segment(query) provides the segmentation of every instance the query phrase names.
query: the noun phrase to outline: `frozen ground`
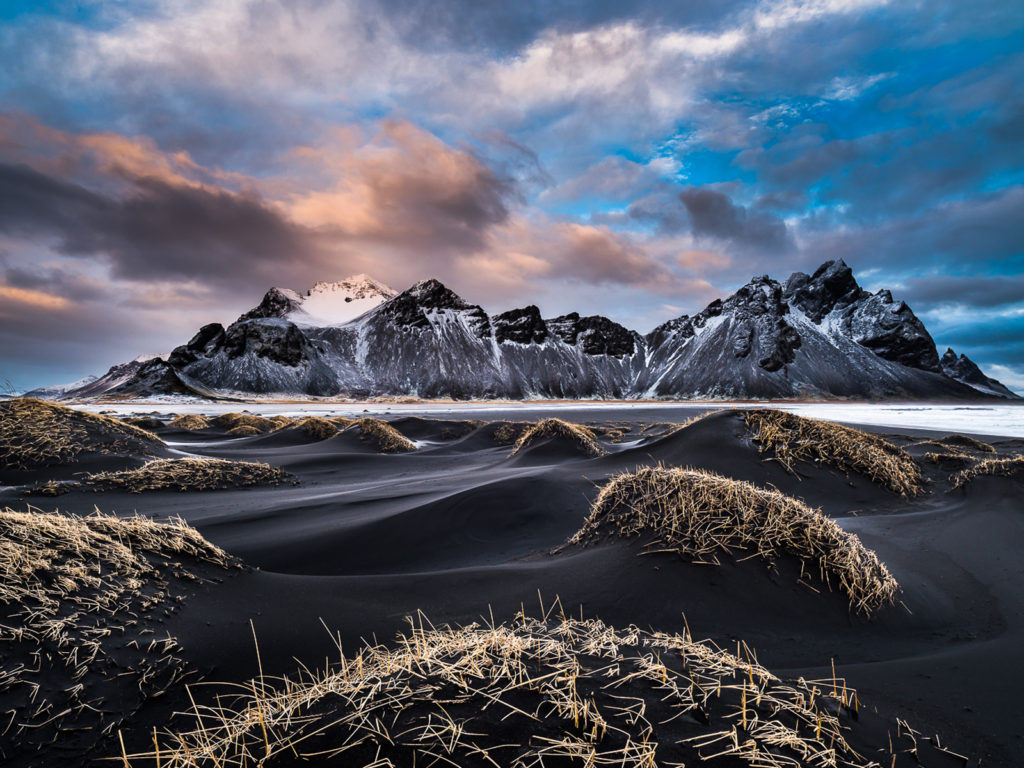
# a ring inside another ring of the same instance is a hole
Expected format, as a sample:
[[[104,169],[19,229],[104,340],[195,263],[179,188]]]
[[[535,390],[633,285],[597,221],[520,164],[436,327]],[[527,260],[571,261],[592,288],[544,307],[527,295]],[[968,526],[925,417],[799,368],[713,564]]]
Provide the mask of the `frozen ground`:
[[[506,401],[453,403],[447,402],[389,403],[285,402],[256,401],[247,403],[229,402],[182,401],[163,402],[87,403],[75,407],[97,412],[102,411],[117,415],[187,413],[217,414],[234,411],[245,411],[266,415],[282,414],[292,416],[324,414],[353,415],[420,415],[438,418],[531,419],[555,414],[589,420],[618,419],[681,421],[707,410],[725,407],[770,407],[793,411],[801,415],[846,423],[901,429],[937,430],[982,435],[1024,438],[1024,405],[982,404],[943,405],[903,403],[741,403],[621,402],[585,402]]]

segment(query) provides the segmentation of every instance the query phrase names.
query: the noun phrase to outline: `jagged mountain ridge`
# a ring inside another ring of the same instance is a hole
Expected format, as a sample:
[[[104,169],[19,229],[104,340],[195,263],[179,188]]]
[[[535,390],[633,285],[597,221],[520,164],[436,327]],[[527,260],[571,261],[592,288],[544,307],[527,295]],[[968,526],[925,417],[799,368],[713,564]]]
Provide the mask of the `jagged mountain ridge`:
[[[969,399],[1000,394],[999,384],[959,362],[958,376],[950,376],[923,324],[905,303],[894,300],[888,291],[870,293],[860,288],[847,264],[833,260],[811,274],[795,273],[783,284],[766,276],[756,277],[730,297],[715,301],[698,314],[674,319],[643,336],[601,316],[581,317],[577,312],[545,320],[535,305],[491,315],[432,279],[384,300],[348,322],[315,325],[295,322],[302,296],[274,288],[258,306],[227,327],[209,324],[162,362],[170,376],[202,392],[331,396],[411,395],[427,398],[719,398],[742,399],[811,397]],[[136,393],[145,386],[134,380],[116,387]]]

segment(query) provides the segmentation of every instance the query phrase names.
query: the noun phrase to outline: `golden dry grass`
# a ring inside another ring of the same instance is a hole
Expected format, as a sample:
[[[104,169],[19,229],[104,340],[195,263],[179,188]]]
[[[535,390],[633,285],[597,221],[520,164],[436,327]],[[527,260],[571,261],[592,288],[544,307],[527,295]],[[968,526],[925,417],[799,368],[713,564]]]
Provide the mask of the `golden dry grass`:
[[[207,429],[212,426],[212,421],[206,416],[199,414],[188,414],[177,416],[168,424],[173,428],[191,431],[198,431]]]
[[[165,425],[162,421],[154,417],[148,416],[143,417],[130,417],[122,419],[123,422],[128,424],[150,432],[164,427]]]
[[[249,437],[264,434],[264,431],[255,426],[247,424],[240,424],[227,430],[227,434],[234,437]]]
[[[80,481],[81,485],[104,490],[119,490],[134,493],[165,490],[184,491],[201,491],[248,487],[260,485],[278,485],[284,482],[294,482],[294,477],[280,468],[263,463],[207,458],[156,459],[137,469],[89,474]]]
[[[569,541],[573,544],[584,544],[604,536],[649,537],[651,549],[675,551],[693,560],[718,564],[717,554],[738,551],[754,553],[769,561],[785,554],[800,559],[803,573],[810,567],[812,574],[831,587],[833,581],[849,597],[851,608],[868,615],[893,602],[900,586],[874,552],[864,547],[857,536],[847,532],[821,512],[779,492],[704,471],[677,468],[647,467],[613,477],[601,490],[584,525]]]
[[[328,419],[337,426],[341,431],[352,425],[357,420],[342,416],[333,416]]]
[[[0,639],[5,651],[0,657],[0,695],[14,696],[19,703],[4,716],[9,748],[28,752],[57,738],[64,727],[94,731],[96,740],[120,726],[131,710],[124,708],[175,686],[189,671],[172,636],[146,628],[151,612],[173,613],[185,595],[179,581],[201,581],[182,561],[228,569],[237,563],[179,518],[163,523],[137,516],[122,518],[106,515],[79,517],[43,513],[30,507],[27,511],[0,510]],[[106,693],[115,694],[118,701],[104,701]]]
[[[333,421],[328,419],[311,416],[303,419],[294,425],[302,430],[306,436],[316,441],[324,440],[334,436],[339,432],[339,426]]]
[[[518,615],[510,625],[490,623],[435,628],[421,617],[391,646],[368,646],[325,670],[304,670],[296,679],[259,677],[218,695],[214,706],[195,705],[173,725],[152,735],[153,752],[118,756],[125,768],[160,764],[164,768],[236,768],[313,760],[318,764],[389,768],[396,766],[487,765],[497,768],[542,768],[546,765],[633,768],[694,766],[721,759],[729,765],[762,768],[878,768],[879,764],[850,745],[850,732],[861,708],[857,693],[837,674],[823,680],[784,681],[762,666],[745,645],[734,654],[684,634],[644,631],[632,625],[620,631],[597,620],[550,618],[539,619]],[[912,752],[914,733],[902,722],[885,743],[871,744],[872,751]]]
[[[273,419],[251,414],[244,414],[231,412],[219,415],[214,421],[217,425],[228,430],[230,432],[239,427],[249,427],[263,433],[274,431],[286,425]]]
[[[967,449],[985,453],[995,453],[996,449],[990,444],[976,439],[966,435],[955,434],[946,436],[940,439],[920,441],[912,444],[912,446],[933,446],[945,449]]]
[[[866,476],[874,482],[904,497],[916,496],[923,491],[923,477],[914,459],[904,450],[876,435],[830,422],[802,417],[783,411],[764,409],[756,409],[743,412],[747,427],[762,452],[771,452],[774,458],[791,472],[796,461],[807,461],[827,465],[845,472],[851,471]]]
[[[522,434],[534,425],[529,422],[503,422],[497,427],[493,433],[492,438],[495,442],[501,445],[511,445],[517,442]]]
[[[19,398],[0,403],[0,468],[31,469],[58,463],[75,462],[82,453],[98,453],[109,454],[130,453],[147,455],[165,444],[154,434],[122,421],[104,416],[79,411],[54,403],[28,398]]]
[[[515,444],[510,455],[514,456],[538,440],[553,438],[565,439],[588,455],[594,457],[605,455],[606,451],[598,444],[594,432],[585,426],[568,422],[555,418],[549,418],[530,426],[522,432]]]
[[[952,476],[951,480],[953,489],[959,488],[966,485],[976,478],[982,476],[992,476],[1013,477],[1024,475],[1024,454],[1010,457],[984,459]]]
[[[416,450],[415,444],[405,437],[394,427],[385,421],[374,418],[363,418],[352,422],[349,428],[358,429],[362,440],[371,444],[379,453],[395,453],[408,452]]]

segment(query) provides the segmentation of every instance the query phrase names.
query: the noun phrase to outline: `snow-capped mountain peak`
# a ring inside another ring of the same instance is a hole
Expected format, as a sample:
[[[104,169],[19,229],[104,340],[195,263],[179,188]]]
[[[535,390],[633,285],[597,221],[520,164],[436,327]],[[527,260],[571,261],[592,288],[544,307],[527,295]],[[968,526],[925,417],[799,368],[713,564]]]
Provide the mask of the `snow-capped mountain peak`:
[[[364,274],[358,274],[336,282],[319,281],[303,295],[291,289],[271,288],[258,306],[241,316],[238,320],[248,320],[277,317],[286,319],[302,327],[323,327],[346,323],[387,301],[399,293],[384,283]]]

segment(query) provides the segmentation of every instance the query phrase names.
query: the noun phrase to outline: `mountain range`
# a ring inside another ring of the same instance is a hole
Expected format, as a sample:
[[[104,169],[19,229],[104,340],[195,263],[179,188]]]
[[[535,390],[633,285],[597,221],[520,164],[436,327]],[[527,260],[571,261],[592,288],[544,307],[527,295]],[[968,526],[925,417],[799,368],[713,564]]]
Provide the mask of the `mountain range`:
[[[58,395],[63,398],[107,396],[138,397],[177,393],[213,397],[262,395],[348,397],[403,395],[425,398],[722,399],[806,398],[963,400],[1018,396],[951,349],[940,358],[932,337],[908,305],[886,291],[864,291],[844,261],[828,261],[810,275],[797,272],[781,283],[767,276],[756,277],[728,298],[714,301],[696,315],[676,317],[643,336],[607,318],[574,313],[545,319],[534,304],[491,315],[431,278],[400,293],[363,274],[335,283],[319,283],[305,294],[272,287],[258,305],[227,326],[208,324],[164,358],[138,359],[112,368],[106,375]]]

